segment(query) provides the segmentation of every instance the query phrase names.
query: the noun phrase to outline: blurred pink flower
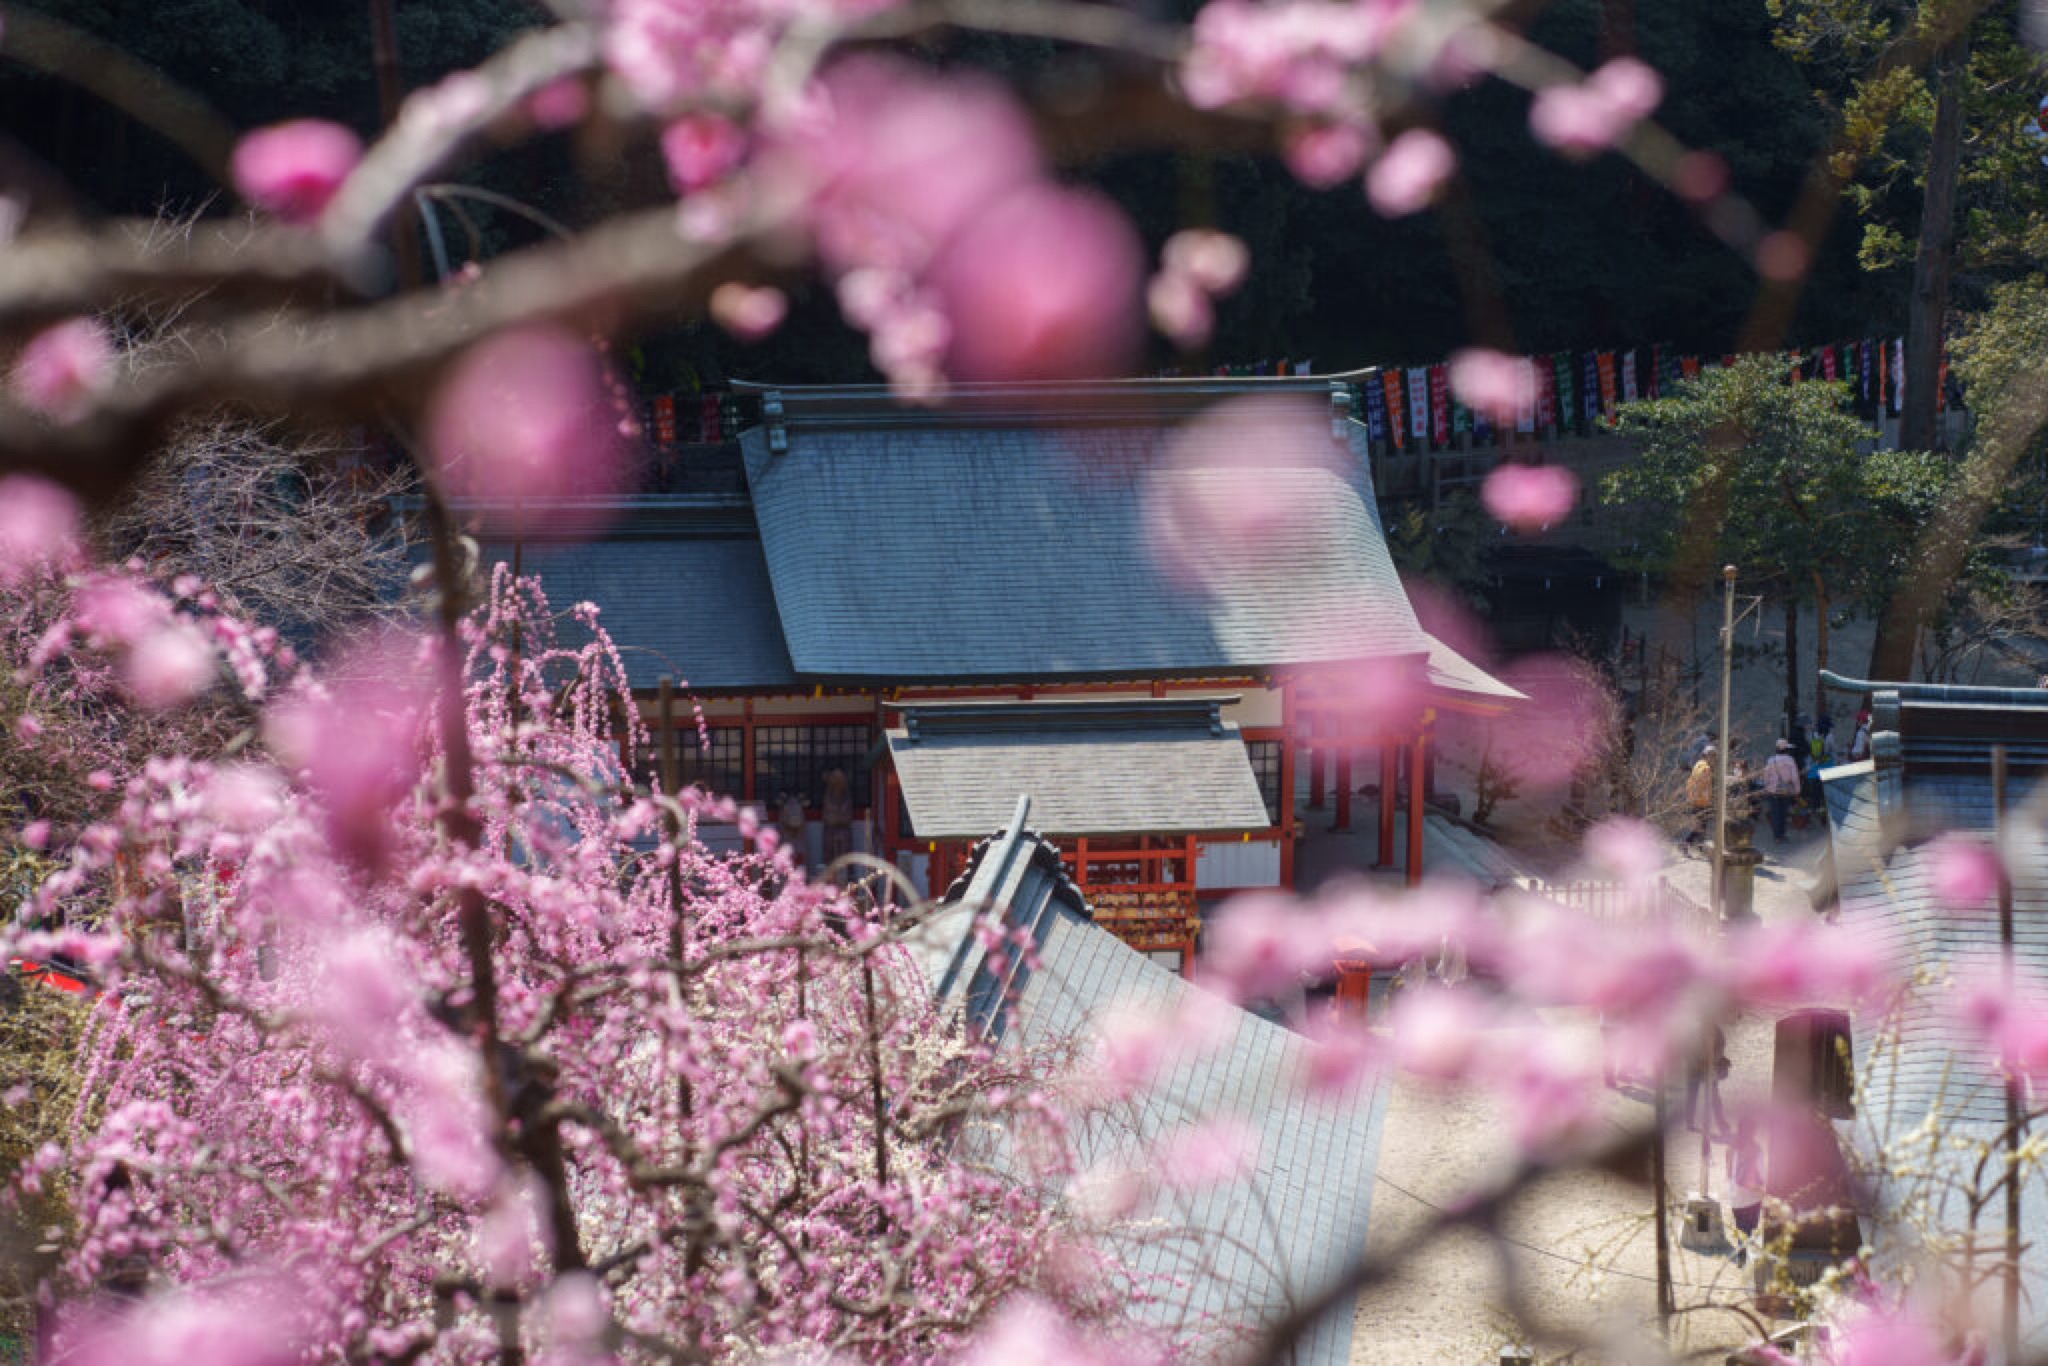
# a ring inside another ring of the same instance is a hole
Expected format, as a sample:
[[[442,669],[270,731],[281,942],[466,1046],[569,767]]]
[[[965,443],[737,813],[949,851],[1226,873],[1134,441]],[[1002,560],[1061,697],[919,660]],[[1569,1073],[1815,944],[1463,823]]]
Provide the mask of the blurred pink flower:
[[[547,84],[530,96],[526,103],[527,113],[537,127],[546,130],[557,130],[579,123],[588,112],[590,103],[588,90],[582,80],[574,77],[563,77]]]
[[[1758,272],[1767,279],[1784,282],[1795,281],[1805,274],[1812,261],[1812,250],[1805,238],[1795,231],[1787,229],[1768,233],[1757,245],[1755,258]]]
[[[291,223],[315,220],[357,164],[362,154],[361,142],[352,131],[336,123],[304,118],[269,127],[243,137],[232,154],[231,175],[237,191],[252,204]]]
[[[204,690],[217,677],[220,661],[211,645],[192,622],[174,618],[149,631],[131,647],[122,664],[122,679],[131,696],[146,709],[161,710],[183,704]]]
[[[493,1122],[481,1090],[476,1059],[467,1049],[450,1042],[442,1044],[415,1044],[406,1051],[405,1064],[409,1083],[401,1109],[413,1147],[415,1169],[427,1186],[463,1200],[483,1200],[498,1183],[503,1166],[488,1136]]]
[[[240,1273],[237,1284],[180,1287],[115,1312],[90,1312],[83,1321],[61,1330],[56,1357],[73,1366],[249,1366],[288,1366],[303,1359],[299,1334],[288,1315],[287,1306],[303,1301],[303,1289],[278,1278]]]
[[[392,850],[395,805],[414,787],[421,769],[420,739],[422,720],[432,697],[415,674],[402,673],[406,661],[394,650],[389,657],[371,661],[368,676],[339,685],[328,699],[293,697],[273,705],[265,719],[265,737],[271,749],[284,763],[305,773],[309,786],[319,800],[329,841],[339,854],[374,873],[383,871]]]
[[[1287,557],[1322,544],[1334,550],[1338,534],[1322,473],[1336,474],[1327,417],[1301,398],[1269,395],[1234,398],[1212,406],[1176,432],[1166,452],[1148,474],[1143,490],[1146,540],[1155,564],[1174,581],[1194,591],[1224,595],[1243,591],[1247,577],[1281,569]]]
[[[953,332],[946,363],[949,375],[966,380],[1041,380],[1084,378],[1118,373],[1136,356],[1144,263],[1137,235],[1119,208],[1097,193],[1049,185],[1030,185],[987,208],[955,236],[931,270],[930,281]]]
[[[1654,877],[1669,858],[1669,846],[1663,834],[1649,823],[1617,814],[1603,819],[1588,830],[1581,844],[1587,861],[1596,874],[1635,883]]]
[[[550,503],[617,493],[627,477],[626,442],[619,429],[622,414],[597,352],[586,341],[554,327],[534,326],[494,334],[463,354],[436,392],[427,413],[427,440],[447,492],[455,498],[492,500],[483,517],[488,531],[518,535],[540,525],[583,532],[593,531],[603,515],[592,508],[576,513]]]
[[[1259,1149],[1259,1133],[1238,1116],[1213,1116],[1163,1137],[1153,1150],[1151,1165],[1162,1184],[1171,1189],[1193,1190],[1241,1179],[1252,1171]]]
[[[1452,353],[1448,367],[1449,381],[1453,392],[1460,402],[1486,415],[1498,424],[1510,423],[1534,401],[1534,374],[1526,359],[1483,348],[1467,348]]]
[[[1832,1366],[1961,1366],[1965,1358],[1957,1352],[1946,1332],[1908,1309],[1865,1306],[1834,1325],[1826,1360]]]
[[[1374,210],[1385,217],[1403,217],[1429,206],[1456,168],[1456,156],[1449,143],[1429,129],[1415,128],[1400,133],[1368,169],[1365,178],[1367,196]]]
[[[1931,888],[1938,900],[1952,910],[1983,906],[1997,897],[2003,869],[1996,853],[1985,841],[1951,832],[1938,838],[1925,849]]]
[[[1095,1023],[1095,1078],[1108,1094],[1122,1099],[1145,1089],[1162,1067],[1175,1058],[1185,1058],[1214,1049],[1229,1037],[1234,1025],[1233,1014],[1224,1003],[1203,992],[1189,992],[1173,1010],[1126,1004],[1111,1008]]]
[[[1286,163],[1297,179],[1315,188],[1329,188],[1355,175],[1374,148],[1375,140],[1366,129],[1353,121],[1309,124],[1289,134],[1284,145]]]
[[[685,116],[665,128],[659,141],[671,183],[678,192],[689,193],[717,182],[741,162],[747,150],[746,137],[736,125],[722,115],[704,113]]]
[[[1206,343],[1214,328],[1214,310],[1209,296],[1186,276],[1169,270],[1154,275],[1146,287],[1148,311],[1157,330],[1182,350],[1192,350]]]
[[[1727,938],[1727,987],[1740,1004],[1762,1007],[1807,1005],[1842,1001],[1877,1002],[1899,985],[1894,965],[1882,950],[1864,937],[1835,927],[1803,923],[1775,925],[1752,925],[1736,931]]]
[[[1524,1151],[1539,1156],[1552,1155],[1556,1149],[1602,1131],[1605,1123],[1599,1108],[1605,1091],[1603,1060],[1597,1043],[1589,1036],[1545,1026],[1518,1035],[1496,1054],[1496,1074],[1488,1079],[1505,1102],[1514,1140]]]
[[[1263,999],[1301,986],[1306,974],[1327,974],[1332,963],[1328,946],[1322,942],[1319,922],[1294,897],[1276,893],[1246,893],[1230,899],[1205,931],[1202,959],[1202,980],[1238,1002]]]
[[[487,1285],[510,1291],[527,1288],[541,1267],[541,1259],[550,1253],[550,1225],[545,1215],[545,1191],[529,1172],[505,1178],[476,1224],[477,1251]]]
[[[1043,1366],[1055,1362],[1065,1366],[1135,1366],[1147,1357],[1120,1350],[1112,1344],[1097,1341],[1086,1329],[1068,1319],[1055,1305],[1029,1294],[1016,1294],[1008,1297],[960,1358],[961,1366]]]
[[[800,126],[784,149],[798,177],[816,189],[811,210],[821,255],[833,271],[880,265],[918,272],[966,225],[1002,198],[1039,178],[1042,164],[1029,119],[1015,98],[994,81],[944,76],[900,59],[862,54],[833,63],[821,82],[827,118]]]
[[[77,499],[66,490],[40,477],[29,475],[0,475],[0,586],[10,586],[34,569],[68,560],[76,550],[80,511]]]
[[[1655,71],[1637,59],[1624,57],[1609,61],[1580,84],[1558,84],[1539,91],[1532,101],[1528,120],[1533,134],[1541,141],[1570,156],[1583,157],[1619,143],[1662,99],[1662,81]]]
[[[1307,1051],[1300,1085],[1306,1093],[1326,1100],[1341,1101],[1357,1098],[1361,1084],[1376,1073],[1386,1059],[1386,1050],[1361,1020],[1331,1009],[1315,1013],[1306,1023],[1304,1031],[1314,1046]]]
[[[1196,287],[1213,297],[1233,292],[1242,282],[1249,267],[1249,253],[1242,240],[1229,233],[1210,229],[1183,229],[1168,238],[1162,249],[1161,258],[1165,271],[1183,276]]]
[[[1274,101],[1300,112],[1325,112],[1341,106],[1350,72],[1380,54],[1394,28],[1416,7],[1416,0],[1361,0],[1348,4],[1331,4],[1321,0],[1284,0],[1259,5],[1242,0],[1210,0],[1196,15],[1191,46],[1180,73],[1180,84],[1189,102],[1197,108],[1215,108],[1246,101]]]
[[[741,342],[753,342],[769,335],[781,324],[787,314],[788,302],[782,291],[772,287],[756,287],[729,280],[716,287],[709,298],[709,310],[714,320],[726,331]]]
[[[252,764],[232,764],[214,770],[205,780],[202,795],[208,817],[228,831],[241,834],[255,833],[270,824],[282,811],[285,792],[283,781],[273,768]]]
[[[18,401],[32,410],[58,421],[70,421],[83,413],[91,397],[105,385],[114,359],[114,347],[104,327],[95,319],[80,317],[57,323],[36,334],[24,347],[10,375],[10,386]]]
[[[1510,527],[1531,532],[1560,522],[1569,515],[1577,500],[1578,480],[1571,470],[1561,466],[1506,463],[1496,466],[1482,484],[1481,499],[1489,514]]]
[[[1389,1009],[1386,1021],[1395,1064],[1403,1071],[1428,1080],[1447,1082],[1462,1079],[1481,1055],[1485,1032],[1497,1023],[1490,1008],[1471,991],[1455,987],[1427,986],[1401,991]]]
[[[87,581],[73,596],[73,616],[77,625],[95,644],[132,646],[169,619],[171,612],[168,600],[122,576],[101,573]]]
[[[51,830],[50,822],[44,818],[27,822],[20,829],[20,840],[23,846],[32,850],[42,850],[48,846]]]
[[[1654,69],[1637,58],[1623,56],[1609,60],[1591,74],[1587,82],[1614,110],[1636,121],[1648,117],[1661,103],[1664,91],[1662,79]]]
[[[1526,787],[1554,789],[1572,782],[1599,752],[1603,723],[1612,705],[1603,680],[1587,672],[1579,662],[1561,653],[1526,655],[1498,669],[1495,675],[1530,699],[1519,707],[1516,726],[1497,734],[1496,758],[1506,764]]]

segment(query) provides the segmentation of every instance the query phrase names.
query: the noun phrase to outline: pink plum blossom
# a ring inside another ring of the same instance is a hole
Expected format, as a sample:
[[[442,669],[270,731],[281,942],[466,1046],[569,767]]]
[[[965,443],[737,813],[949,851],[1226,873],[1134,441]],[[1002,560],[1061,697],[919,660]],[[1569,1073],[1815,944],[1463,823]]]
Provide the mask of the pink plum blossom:
[[[866,265],[921,271],[946,244],[994,204],[1038,179],[1043,164],[1026,114],[1010,94],[992,82],[960,78],[950,80],[900,60],[862,55],[835,62],[823,78],[823,95],[830,117],[815,127],[804,127],[784,150],[784,158],[815,191],[811,212],[820,251],[828,267],[839,272]]]
[[[1953,910],[1988,905],[1998,894],[2004,872],[1998,855],[1986,842],[1960,834],[1949,834],[1937,838],[1925,850],[1931,888],[1940,902]]]
[[[709,310],[714,320],[736,339],[748,342],[760,340],[775,331],[787,315],[788,301],[782,291],[771,287],[756,287],[729,280],[714,288],[709,300]]]
[[[33,475],[0,475],[0,587],[11,587],[33,570],[68,560],[76,549],[80,510],[76,498],[63,488]]]
[[[1427,1080],[1445,1082],[1462,1080],[1481,1054],[1486,1034],[1497,1023],[1490,1008],[1466,989],[1426,985],[1400,992],[1387,1014],[1394,1063],[1403,1071]]]
[[[621,414],[599,355],[589,343],[555,327],[533,326],[496,333],[466,352],[437,390],[427,416],[427,440],[447,492],[457,498],[491,500],[484,519],[492,529],[517,534],[543,524],[594,530],[597,512],[566,512],[554,502],[616,493],[626,477],[626,445],[619,429]]]
[[[1162,1183],[1170,1189],[1192,1190],[1240,1179],[1251,1172],[1260,1148],[1258,1132],[1240,1117],[1219,1114],[1165,1135],[1154,1148],[1151,1165]]]
[[[1758,1007],[1785,1007],[1837,1001],[1879,1002],[1899,985],[1895,963],[1866,937],[1835,927],[1805,923],[1747,926],[1729,935],[1726,968],[1728,989],[1737,1001]]]
[[[58,421],[70,421],[83,413],[90,399],[106,385],[114,362],[114,348],[105,327],[92,318],[74,318],[53,325],[36,334],[23,349],[10,375],[10,386],[16,398],[27,408]]]
[[[19,838],[23,846],[33,850],[41,850],[48,846],[52,826],[48,820],[39,818],[28,822],[21,827]]]
[[[127,653],[122,666],[123,679],[132,697],[143,707],[156,711],[183,704],[202,692],[219,674],[219,659],[211,645],[191,621],[180,619],[167,621],[140,638]]]
[[[1310,124],[1288,135],[1284,148],[1287,165],[1297,179],[1315,188],[1329,188],[1346,180],[1356,173],[1375,147],[1375,141],[1366,128],[1353,121]]]
[[[1514,1140],[1524,1151],[1540,1157],[1599,1133],[1606,1126],[1599,1107],[1605,1089],[1603,1059],[1596,1042],[1588,1035],[1554,1028],[1540,1028],[1522,1032],[1497,1051],[1493,1086],[1505,1102]]]
[[[1155,564],[1175,582],[1203,593],[1229,593],[1238,583],[1279,567],[1283,544],[1296,554],[1300,545],[1327,541],[1334,546],[1337,533],[1324,492],[1338,473],[1331,454],[1326,415],[1299,397],[1267,395],[1235,398],[1214,405],[1176,432],[1167,451],[1148,473],[1143,491],[1146,539]]]
[[[1180,85],[1190,104],[1209,110],[1241,102],[1273,102],[1304,113],[1333,112],[1343,105],[1347,75],[1382,52],[1395,28],[1416,8],[1415,0],[1361,0],[1347,5],[1316,0],[1282,0],[1256,5],[1245,0],[1209,0],[1195,18],[1191,46],[1180,73]]]
[[[289,764],[303,770],[322,807],[327,832],[337,851],[371,872],[383,870],[392,850],[392,805],[412,786],[420,770],[419,736],[426,699],[414,681],[386,674],[339,686],[328,699],[291,698],[273,707],[266,718],[266,735],[274,751]]]
[[[661,135],[661,149],[671,182],[678,191],[688,193],[702,189],[722,179],[742,161],[747,149],[747,138],[729,119],[717,114],[693,114],[670,124]]]
[[[1456,168],[1456,156],[1449,143],[1429,129],[1413,128],[1398,135],[1368,169],[1364,180],[1368,199],[1377,214],[1391,218],[1408,216],[1430,205]]]
[[[547,130],[558,130],[579,123],[588,112],[590,104],[589,92],[582,80],[572,77],[563,77],[547,84],[527,99],[526,111],[537,127]]]
[[[1669,859],[1669,848],[1663,834],[1648,823],[1628,817],[1616,815],[1603,818],[1588,830],[1582,842],[1586,860],[1596,874],[1635,884],[1655,876]]]
[[[1149,315],[1159,332],[1184,350],[1192,350],[1206,343],[1214,329],[1214,310],[1210,297],[1185,275],[1163,270],[1148,281],[1146,297]]]
[[[358,163],[362,153],[361,142],[353,132],[337,123],[303,118],[277,125],[244,136],[234,151],[230,170],[236,188],[248,202],[289,222],[307,222],[316,219]]]
[[[1240,286],[1249,268],[1249,252],[1241,239],[1231,234],[1211,229],[1183,229],[1168,238],[1162,249],[1161,258],[1166,271],[1182,276],[1211,297],[1229,294]]]
[[[1948,1335],[1936,1325],[1907,1308],[1887,1308],[1873,1305],[1860,1308],[1833,1325],[1827,1359],[1831,1366],[1960,1366],[1965,1358],[1957,1352]]]
[[[1499,521],[1518,530],[1533,531],[1559,523],[1568,516],[1578,500],[1578,478],[1564,466],[1503,463],[1490,472],[1481,488],[1481,500],[1487,511]]]
[[[104,646],[133,646],[170,619],[170,605],[162,596],[124,576],[101,574],[90,579],[74,593],[73,618],[79,630],[94,644]]]
[[[953,332],[945,363],[949,374],[965,380],[1041,380],[1082,378],[1118,373],[1136,353],[1144,269],[1139,240],[1120,208],[1096,193],[1048,185],[1023,187],[980,213],[950,241],[929,277]]]
[[[1448,376],[1452,391],[1459,401],[1501,424],[1510,423],[1534,401],[1534,375],[1527,359],[1481,348],[1468,348],[1453,353],[1448,363]]]
[[[1636,125],[1656,108],[1662,97],[1662,81],[1655,71],[1637,59],[1624,57],[1606,63],[1580,84],[1555,84],[1538,92],[1531,104],[1529,119],[1532,132],[1539,140],[1570,156],[1585,157],[1622,141]]]
[[[1259,1000],[1299,987],[1306,975],[1329,972],[1331,958],[1326,944],[1322,942],[1317,921],[1289,896],[1248,892],[1230,900],[1205,932],[1202,962],[1204,981],[1238,1001]]]

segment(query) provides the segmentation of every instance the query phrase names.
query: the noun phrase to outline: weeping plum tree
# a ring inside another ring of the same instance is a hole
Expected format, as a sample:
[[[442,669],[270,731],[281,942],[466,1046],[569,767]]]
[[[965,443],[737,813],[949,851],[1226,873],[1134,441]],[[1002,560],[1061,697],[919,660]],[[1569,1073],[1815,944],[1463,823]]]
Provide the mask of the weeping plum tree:
[[[1150,251],[1113,203],[1061,180],[1055,163],[1163,143],[1198,153],[1272,149],[1308,184],[1342,188],[1389,218],[1426,210],[1458,173],[1438,112],[1480,79],[1527,90],[1531,137],[1571,160],[1616,154],[1696,207],[1703,227],[1790,289],[1816,243],[1767,231],[1713,156],[1689,151],[1651,122],[1662,80],[1629,55],[1584,74],[1529,41],[1506,8],[1403,0],[1209,0],[1185,24],[1068,0],[622,0],[564,7],[481,63],[407,97],[373,141],[317,120],[260,129],[237,142],[224,174],[257,222],[204,222],[167,248],[125,223],[70,225],[26,203],[0,260],[0,327],[18,351],[0,416],[0,575],[47,575],[49,623],[10,658],[12,684],[89,717],[105,687],[151,717],[205,702],[224,729],[164,740],[19,836],[64,853],[7,934],[8,951],[86,961],[99,986],[80,1061],[76,1130],[10,1175],[9,1201],[59,1193],[77,1218],[54,1232],[38,1293],[51,1339],[80,1361],[759,1359],[763,1357],[1155,1359],[1181,1345],[1135,1329],[1126,1279],[1059,1188],[1071,1168],[1054,1081],[1140,1087],[1186,1022],[1135,1017],[1105,1028],[1086,1072],[958,1036],[925,1000],[900,944],[914,924],[806,882],[742,811],[630,788],[617,747],[637,726],[603,633],[582,649],[556,648],[538,588],[498,578],[480,607],[464,601],[458,513],[492,536],[594,510],[632,485],[636,430],[609,348],[641,331],[704,315],[743,340],[778,325],[792,280],[817,279],[906,401],[939,402],[953,383],[1119,374],[1136,362],[1146,320],[1177,347],[1199,348],[1247,262],[1235,237],[1197,222]],[[1206,980],[1238,1000],[1272,999],[1345,954],[1383,966],[1462,959],[1494,985],[1409,992],[1382,1031],[1297,1019],[1329,1040],[1300,1084],[1329,1089],[1379,1067],[1484,1088],[1504,1104],[1513,1163],[1404,1239],[1360,1253],[1253,1325],[1247,1355],[1270,1360],[1441,1236],[1497,1223],[1529,1186],[1561,1168],[1643,1165],[1656,1125],[1613,1128],[1601,1111],[1603,1059],[1551,1025],[1557,1012],[1600,1013],[1614,1063],[1658,1077],[1741,1011],[1881,995],[1890,977],[1865,943],[1799,924],[1700,943],[1650,915],[1617,926],[1441,887],[1394,899],[1352,886],[1306,902],[1248,899],[1208,932]],[[323,685],[191,580],[158,585],[78,556],[74,495],[100,507],[137,484],[184,423],[217,413],[320,430],[374,422],[409,450],[423,491],[435,610],[425,630],[365,646]],[[545,243],[462,263],[431,287],[394,265],[394,226],[487,151],[557,135],[605,189]],[[1065,68],[1029,93],[928,58],[957,29],[1053,44]],[[1968,1304],[1910,1305],[1871,1282],[1843,1307],[1845,1345],[1940,1341]],[[110,365],[109,311],[183,300],[202,340],[137,374]],[[1160,539],[1247,548],[1282,517],[1251,472]],[[205,166],[218,165],[213,126],[165,82],[97,82]],[[1595,827],[1586,864],[1649,905],[1663,845],[1640,824]],[[1521,530],[1556,522],[1575,495],[1554,470],[1524,466],[1490,483],[1489,510]],[[1452,377],[1466,403],[1513,421],[1527,377],[1507,356],[1470,353]],[[747,851],[713,858],[694,837],[707,814],[739,822]],[[1212,1174],[1249,1162],[1223,1129],[1184,1163]],[[1381,668],[1344,693],[1384,711],[1407,672]],[[1688,507],[1696,524],[1733,517],[1728,471]],[[2002,1057],[2012,1076],[2045,1054],[2029,1036]]]
[[[95,579],[73,599],[74,653],[135,656],[168,631],[241,651],[234,696],[282,762],[154,757],[128,780],[103,820],[37,832],[71,851],[31,901],[25,946],[93,963],[103,989],[81,1052],[81,1130],[30,1159],[21,1183],[31,1194],[62,1186],[78,1230],[46,1284],[70,1310],[45,1323],[51,1350],[136,1360],[203,1322],[209,1350],[274,1358],[472,1359],[506,1353],[715,1355],[795,1345],[884,1360],[942,1355],[1007,1295],[1027,1290],[1096,1321],[1130,1292],[1078,1223],[1027,1181],[976,1165],[973,1131],[1001,1123],[1045,1179],[1062,1173],[1062,1122],[1043,1089],[1047,1060],[975,1047],[942,1025],[898,936],[834,888],[807,884],[760,829],[747,856],[713,857],[692,837],[697,820],[737,815],[697,799],[650,799],[621,785],[622,669],[588,606],[576,611],[595,638],[575,651],[554,647],[546,599],[501,569],[482,611],[462,623],[458,723],[471,757],[470,838],[450,838],[436,695],[403,680],[442,672],[435,639],[394,638],[332,689],[296,673],[218,614],[124,578]],[[139,1293],[160,1283],[184,1287],[117,1321],[94,1309],[93,1291]]]

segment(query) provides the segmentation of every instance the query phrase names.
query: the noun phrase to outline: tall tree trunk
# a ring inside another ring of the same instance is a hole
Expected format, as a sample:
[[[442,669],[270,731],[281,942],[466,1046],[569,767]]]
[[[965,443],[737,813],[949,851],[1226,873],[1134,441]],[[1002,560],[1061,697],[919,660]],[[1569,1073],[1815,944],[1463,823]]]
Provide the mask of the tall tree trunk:
[[[1825,579],[1817,570],[1812,575],[1816,606],[1815,710],[1813,717],[1816,726],[1826,708],[1826,692],[1820,676],[1829,666],[1829,597]],[[1800,756],[1803,764],[1805,756]]]
[[[1784,719],[1787,733],[1800,714],[1799,655],[1799,601],[1788,587],[1783,606],[1786,659],[1785,682],[1786,686]]]
[[[1936,103],[1907,326],[1904,387],[1899,444],[1907,450],[1933,450],[1937,444],[1937,395],[1944,324],[1956,246],[1955,216],[1962,136],[1962,88],[1970,51],[1967,27],[1937,48],[1931,77]]]

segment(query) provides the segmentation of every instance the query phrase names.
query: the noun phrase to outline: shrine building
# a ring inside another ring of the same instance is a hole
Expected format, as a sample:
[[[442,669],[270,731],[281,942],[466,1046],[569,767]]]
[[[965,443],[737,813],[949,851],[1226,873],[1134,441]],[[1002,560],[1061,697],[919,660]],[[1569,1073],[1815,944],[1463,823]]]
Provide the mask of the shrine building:
[[[1378,768],[1378,867],[1420,877],[1424,756],[1446,714],[1500,715],[1521,698],[1421,627],[1390,560],[1373,492],[1366,433],[1353,411],[1355,375],[958,386],[942,407],[902,406],[882,386],[740,386],[755,419],[732,445],[692,449],[687,470],[665,473],[667,492],[625,499],[600,540],[553,543],[543,531],[484,551],[539,576],[557,612],[586,599],[599,605],[656,742],[641,772],[757,804],[767,822],[803,808],[805,855],[814,868],[848,847],[887,859],[921,895],[939,895],[1024,796],[1102,925],[1143,951],[1186,959],[1200,934],[1200,905],[1236,891],[1294,886],[1297,766],[1306,762],[1317,801],[1330,789],[1345,827],[1356,781]],[[1273,515],[1214,518],[1252,491]],[[1407,699],[1401,707],[1360,706],[1382,687]],[[1217,537],[1189,533],[1191,523],[1255,529]]]

